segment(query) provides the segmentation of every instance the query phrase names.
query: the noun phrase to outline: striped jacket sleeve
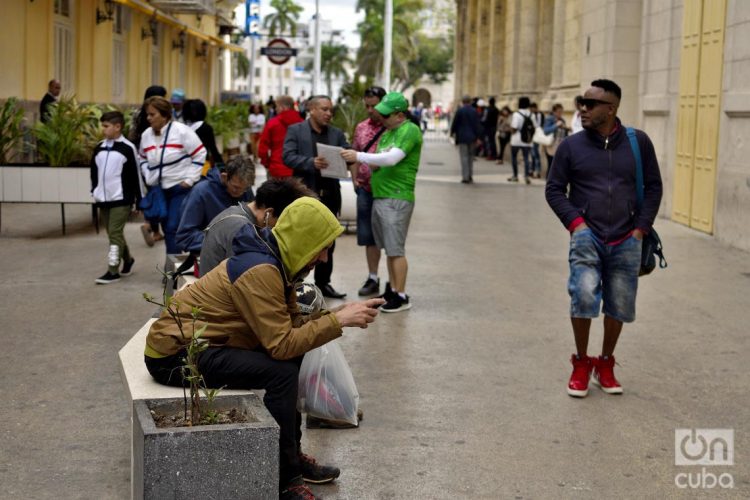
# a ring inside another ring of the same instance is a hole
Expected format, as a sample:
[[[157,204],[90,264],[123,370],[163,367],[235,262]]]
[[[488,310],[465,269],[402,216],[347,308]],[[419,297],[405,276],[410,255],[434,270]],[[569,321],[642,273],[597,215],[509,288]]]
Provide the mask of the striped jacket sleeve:
[[[191,158],[192,168],[185,181],[189,184],[194,185],[200,178],[203,166],[206,160],[207,153],[206,149],[198,136],[193,130],[188,127],[183,127],[182,142],[184,148],[186,152]]]

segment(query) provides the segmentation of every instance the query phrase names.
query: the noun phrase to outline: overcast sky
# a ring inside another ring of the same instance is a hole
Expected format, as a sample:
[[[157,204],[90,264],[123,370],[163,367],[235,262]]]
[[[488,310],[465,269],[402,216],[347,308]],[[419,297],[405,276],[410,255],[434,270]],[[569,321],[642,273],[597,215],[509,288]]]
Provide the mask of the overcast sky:
[[[355,13],[356,0],[320,0],[319,3],[320,14],[322,19],[331,21],[333,29],[341,30],[348,45],[352,47],[359,47],[359,36],[356,32],[356,26],[364,17],[364,12]],[[298,20],[301,22],[309,22],[315,14],[315,0],[297,0],[295,1],[305,9]],[[270,0],[261,0],[261,19],[274,11],[270,6]],[[244,5],[237,8],[237,13],[238,23],[244,26]]]

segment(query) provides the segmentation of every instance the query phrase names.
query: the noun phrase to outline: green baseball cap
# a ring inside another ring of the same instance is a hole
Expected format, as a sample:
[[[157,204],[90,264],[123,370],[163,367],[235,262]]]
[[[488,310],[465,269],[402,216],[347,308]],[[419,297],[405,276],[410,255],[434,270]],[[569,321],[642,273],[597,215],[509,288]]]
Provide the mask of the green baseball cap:
[[[402,93],[396,92],[388,92],[383,98],[375,107],[375,110],[382,115],[386,116],[396,112],[406,112],[408,109],[408,102]]]

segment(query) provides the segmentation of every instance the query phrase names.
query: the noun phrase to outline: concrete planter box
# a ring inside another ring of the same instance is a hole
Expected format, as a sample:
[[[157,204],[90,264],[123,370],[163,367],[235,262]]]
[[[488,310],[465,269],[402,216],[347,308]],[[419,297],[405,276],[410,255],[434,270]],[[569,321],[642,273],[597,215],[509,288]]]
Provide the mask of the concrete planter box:
[[[14,164],[12,165],[0,165],[0,203],[49,203],[60,204],[61,210],[62,232],[66,233],[65,212],[65,204],[90,204],[92,208],[92,222],[98,234],[98,215],[91,192],[90,166],[51,167],[46,165],[32,164]]]
[[[27,165],[0,165],[0,202],[63,203],[93,203],[91,192],[90,167],[86,166],[53,167],[41,165],[31,164]]]
[[[234,396],[218,396],[215,405],[217,409],[242,408],[257,421],[241,424],[204,425],[191,427],[156,428],[149,409],[173,409],[181,413],[184,399],[134,400],[134,431],[133,498],[155,499],[234,498],[259,499],[278,498],[279,453],[278,448],[279,428],[258,397],[254,394]]]

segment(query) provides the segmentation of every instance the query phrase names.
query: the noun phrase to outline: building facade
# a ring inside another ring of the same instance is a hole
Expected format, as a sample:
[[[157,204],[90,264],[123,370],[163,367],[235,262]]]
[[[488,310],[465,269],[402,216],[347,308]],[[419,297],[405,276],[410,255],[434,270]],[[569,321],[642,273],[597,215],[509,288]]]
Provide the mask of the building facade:
[[[457,0],[456,61],[456,101],[463,93],[482,97],[495,96],[500,104],[516,107],[518,96],[528,95],[545,111],[558,101],[570,112],[575,96],[583,93],[594,78],[611,78],[623,88],[623,95],[619,115],[624,123],[644,129],[654,142],[664,181],[664,194],[660,215],[715,237],[730,245],[750,251],[750,166],[743,159],[750,151],[750,51],[750,2],[742,0]]]
[[[239,1],[218,3],[212,0],[154,0],[150,3],[143,0],[5,0],[0,3],[0,16],[4,21],[4,28],[0,33],[0,65],[3,69],[3,76],[0,80],[0,98],[19,97],[31,111],[46,93],[48,80],[57,79],[61,81],[63,95],[75,95],[79,102],[107,103],[137,105],[142,101],[144,91],[149,85],[159,84],[169,89],[182,88],[188,98],[199,98],[210,104],[217,103],[220,85],[220,59],[229,57],[229,50],[239,49],[225,43],[220,36],[220,30],[231,28],[229,3],[232,9]]]

